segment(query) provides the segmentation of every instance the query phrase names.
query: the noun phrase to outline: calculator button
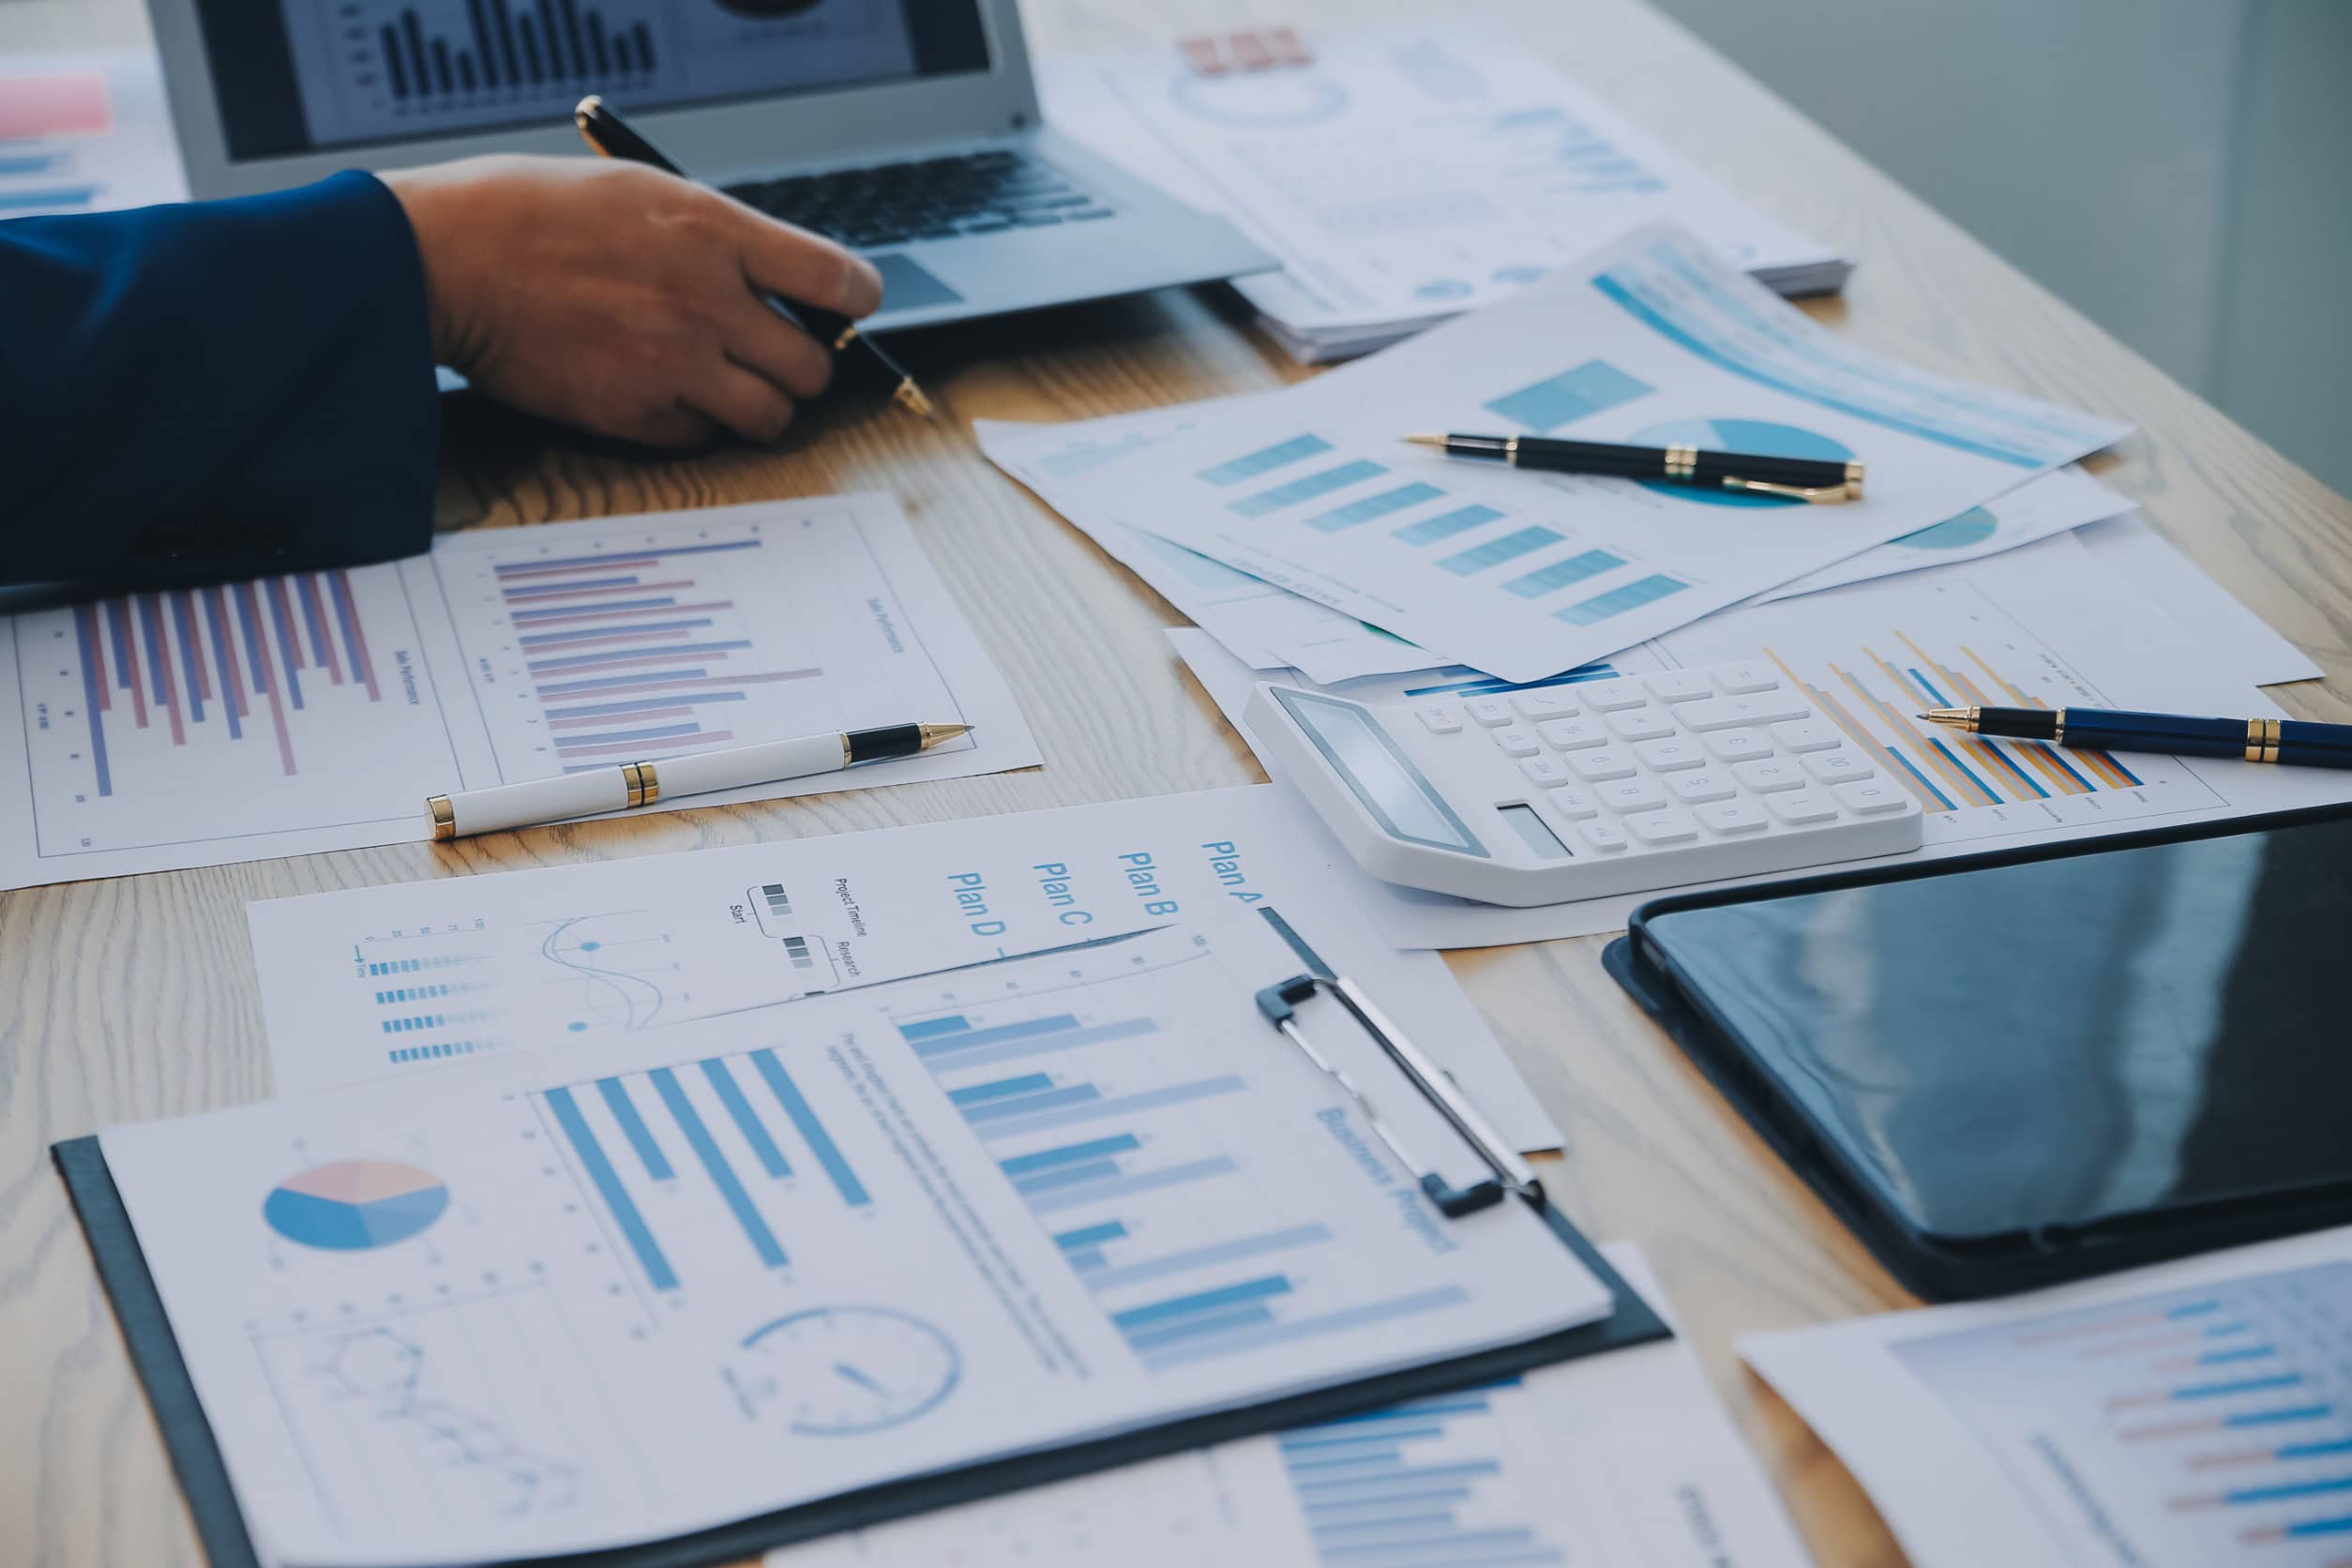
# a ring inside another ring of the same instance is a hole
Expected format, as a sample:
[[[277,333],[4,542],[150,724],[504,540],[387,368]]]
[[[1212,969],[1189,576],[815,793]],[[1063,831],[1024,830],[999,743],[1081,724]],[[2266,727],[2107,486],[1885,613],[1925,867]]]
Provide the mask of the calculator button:
[[[1785,822],[1799,825],[1833,821],[1838,814],[1835,803],[1821,792],[1807,790],[1771,795],[1767,801],[1771,810]]]
[[[1698,743],[1691,738],[1679,736],[1640,742],[1632,748],[1639,761],[1652,772],[1668,773],[1703,766],[1707,759]]]
[[[1636,776],[1600,784],[1593,792],[1595,799],[1622,815],[1654,810],[1666,806],[1666,795],[1657,782],[1647,778]]]
[[[1542,786],[1551,786],[1566,783],[1573,776],[1565,763],[1554,757],[1537,756],[1523,761],[1520,764],[1521,772],[1531,781]]]
[[[1735,775],[1744,788],[1756,794],[1800,790],[1807,782],[1798,768],[1785,759],[1740,763],[1734,767]]]
[[[1844,739],[1843,732],[1831,723],[1817,719],[1774,724],[1771,732],[1781,746],[1793,752],[1819,751],[1840,746]]]
[[[1753,661],[1742,661],[1715,667],[1711,672],[1715,685],[1726,693],[1735,695],[1771,691],[1779,686],[1778,674],[1772,666]]]
[[[1533,722],[1568,716],[1579,712],[1579,705],[1575,699],[1562,691],[1542,690],[1514,694],[1509,700],[1512,707],[1522,719]]]
[[[1631,777],[1636,774],[1636,768],[1632,759],[1625,753],[1612,746],[1571,753],[1568,760],[1577,776],[1591,783]]]
[[[1810,717],[1810,709],[1803,703],[1776,691],[1748,695],[1720,697],[1681,704],[1677,716],[1692,730],[1705,731]]]
[[[1535,756],[1542,748],[1533,732],[1517,726],[1512,725],[1492,730],[1490,733],[1495,743],[1508,757],[1524,758]]]
[[[1630,741],[1651,740],[1674,734],[1676,731],[1674,721],[1660,711],[1646,708],[1612,713],[1607,719],[1608,726],[1618,736]]]
[[[1877,815],[1900,810],[1905,806],[1905,796],[1892,784],[1884,781],[1846,783],[1834,786],[1832,792],[1839,803],[1860,815]]]
[[[1601,721],[1591,718],[1549,720],[1537,726],[1537,734],[1547,744],[1557,749],[1568,751],[1598,746],[1606,744],[1612,738]]]
[[[1553,809],[1563,817],[1573,821],[1590,820],[1597,815],[1598,807],[1589,793],[1578,788],[1568,786],[1550,790],[1546,797]]]
[[[1646,843],[1654,845],[1685,842],[1697,837],[1697,824],[1690,816],[1678,810],[1663,810],[1630,819],[1626,824],[1633,835]]]
[[[1712,696],[1713,688],[1704,673],[1695,671],[1678,671],[1650,675],[1643,678],[1643,684],[1652,698],[1664,702],[1674,703]]]
[[[1444,704],[1428,704],[1416,709],[1416,714],[1426,730],[1433,734],[1451,734],[1462,731],[1462,723],[1455,710]]]
[[[1716,768],[1699,771],[1674,773],[1666,781],[1668,789],[1679,801],[1692,805],[1731,799],[1738,792],[1728,774]]]
[[[1851,749],[1816,753],[1802,758],[1803,768],[1814,779],[1832,784],[1867,779],[1875,776],[1875,768]]]
[[[1707,749],[1721,761],[1736,762],[1762,759],[1772,755],[1772,746],[1759,731],[1741,728],[1714,732],[1704,739]]]
[[[1585,703],[1596,712],[1606,713],[1644,706],[1648,701],[1648,695],[1639,683],[1629,679],[1615,679],[1586,686],[1583,689]]]
[[[1728,836],[1736,836],[1763,830],[1769,823],[1762,809],[1752,801],[1733,799],[1697,807],[1696,814],[1698,820],[1713,832]]]
[[[1601,820],[1579,822],[1576,830],[1592,848],[1605,853],[1623,851],[1630,841],[1623,831],[1612,822]]]
[[[1494,728],[1511,724],[1514,716],[1508,703],[1500,698],[1488,696],[1470,699],[1464,703],[1465,710],[1474,721],[1484,727]]]

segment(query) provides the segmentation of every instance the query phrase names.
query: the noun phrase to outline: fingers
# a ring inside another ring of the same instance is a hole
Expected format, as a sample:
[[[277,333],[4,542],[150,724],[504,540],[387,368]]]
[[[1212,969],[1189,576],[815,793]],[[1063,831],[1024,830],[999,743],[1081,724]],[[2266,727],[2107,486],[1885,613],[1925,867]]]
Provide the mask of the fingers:
[[[721,429],[713,418],[689,407],[672,403],[670,407],[645,412],[603,432],[648,446],[698,450],[711,445]]]
[[[749,443],[763,445],[776,441],[790,424],[795,409],[792,399],[765,377],[729,361],[714,367],[681,400],[690,410],[705,415]]]
[[[731,309],[723,325],[727,356],[796,399],[810,400],[825,390],[835,367],[831,352],[785,320],[764,303],[746,292],[739,308]]]
[[[742,257],[745,275],[753,285],[783,295],[787,300],[809,305],[854,318],[868,314],[881,304],[882,289],[880,275],[869,264],[830,240],[739,206],[742,217]]]

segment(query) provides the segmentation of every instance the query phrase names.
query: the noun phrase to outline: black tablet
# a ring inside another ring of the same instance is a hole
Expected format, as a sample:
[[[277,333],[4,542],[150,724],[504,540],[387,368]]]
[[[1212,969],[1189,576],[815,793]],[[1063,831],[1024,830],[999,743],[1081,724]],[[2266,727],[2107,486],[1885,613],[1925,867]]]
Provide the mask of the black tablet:
[[[1993,1294],[2352,1219],[2352,808],[2333,807],[2025,852],[1653,900],[1608,954],[1611,969],[1906,1285],[1936,1300]]]

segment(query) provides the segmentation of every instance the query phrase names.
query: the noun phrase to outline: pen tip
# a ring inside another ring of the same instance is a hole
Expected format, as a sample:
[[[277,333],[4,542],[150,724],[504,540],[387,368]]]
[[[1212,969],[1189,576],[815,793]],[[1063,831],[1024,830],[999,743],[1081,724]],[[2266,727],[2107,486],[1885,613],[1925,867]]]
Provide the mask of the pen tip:
[[[1402,439],[1409,444],[1442,449],[1446,445],[1447,438],[1442,434],[1439,433],[1419,432],[1408,435]]]
[[[918,727],[921,734],[921,747],[926,750],[970,732],[973,727],[966,724],[923,724]]]
[[[927,419],[937,416],[934,403],[911,378],[901,382],[895,394],[896,400],[911,411]]]

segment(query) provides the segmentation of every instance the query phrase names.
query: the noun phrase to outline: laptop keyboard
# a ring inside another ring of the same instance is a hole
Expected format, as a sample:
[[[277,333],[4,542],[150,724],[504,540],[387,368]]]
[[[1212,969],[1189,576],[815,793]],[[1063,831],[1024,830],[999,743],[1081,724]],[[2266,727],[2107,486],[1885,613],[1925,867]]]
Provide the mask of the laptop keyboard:
[[[764,213],[834,238],[845,246],[862,249],[912,241],[942,239],[1102,219],[1114,214],[1048,163],[1009,148],[731,185],[726,192]]]

